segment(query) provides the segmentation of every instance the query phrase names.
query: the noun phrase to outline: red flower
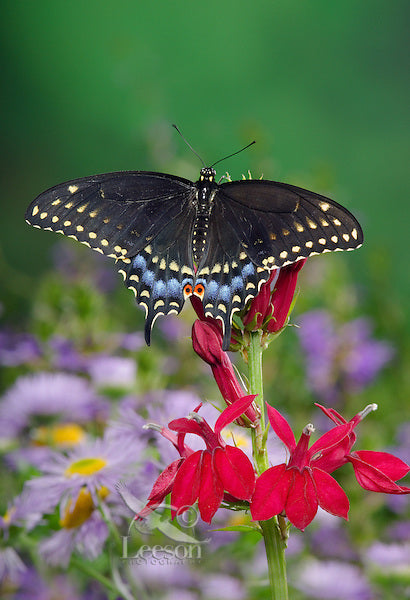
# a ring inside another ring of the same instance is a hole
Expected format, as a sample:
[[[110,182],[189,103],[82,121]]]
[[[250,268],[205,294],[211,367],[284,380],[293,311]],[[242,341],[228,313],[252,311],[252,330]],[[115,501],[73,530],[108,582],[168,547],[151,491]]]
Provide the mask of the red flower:
[[[206,362],[210,365],[216,382],[227,405],[229,405],[244,397],[246,393],[239,382],[236,376],[231,362],[227,353],[222,350],[222,334],[220,328],[215,324],[214,320],[209,319],[205,321],[199,320],[195,320],[192,330],[192,339],[194,351]],[[255,408],[251,404],[245,412],[248,422],[245,422],[243,418],[237,421],[239,425],[247,425],[256,421],[257,415]]]
[[[348,499],[343,490],[329,474],[347,462],[352,462],[359,483],[363,488],[374,491],[397,494],[410,494],[410,488],[394,483],[409,471],[409,466],[389,453],[365,451],[350,452],[356,438],[353,430],[360,421],[378,406],[370,405],[348,422],[333,409],[327,409],[318,405],[337,425],[319,439],[308,449],[309,438],[314,426],[309,425],[304,428],[301,438],[297,444],[290,426],[277,410],[267,404],[269,419],[273,429],[289,450],[290,456],[288,463],[275,466],[262,473],[257,480],[251,506],[251,512],[254,520],[264,520],[284,511],[289,520],[297,527],[303,530],[313,519],[319,506],[332,514],[346,518],[349,507]]]
[[[345,455],[341,459],[338,464],[329,465],[332,470],[336,469],[344,463],[349,462],[353,465],[354,470],[358,483],[365,489],[376,492],[395,494],[406,494],[410,493],[410,488],[405,486],[400,486],[395,482],[402,478],[409,472],[409,467],[405,462],[391,454],[386,452],[370,451],[363,450],[350,452],[353,445],[356,440],[353,430],[348,439],[348,447],[346,447]],[[338,412],[333,409],[328,409],[318,404],[316,404],[330,419],[338,425],[348,423]],[[377,405],[373,404],[368,406],[362,411],[353,417],[349,423],[352,423],[354,427],[371,411],[376,409]]]
[[[287,465],[284,463],[270,468],[260,475],[256,482],[255,490],[251,505],[251,513],[254,520],[265,520],[284,511],[289,521],[302,530],[312,521],[316,514],[319,506],[328,512],[346,519],[349,508],[349,502],[347,496],[337,482],[323,468],[319,468],[314,464],[320,448],[327,451],[338,447],[349,434],[352,428],[350,424],[337,427],[320,438],[315,444],[316,450],[312,454],[312,449],[308,449],[310,435],[314,429],[310,424],[305,427],[297,444],[292,431],[287,422],[276,409],[267,405],[269,419],[273,429],[289,450],[290,458]]]
[[[172,516],[183,512],[197,500],[200,513],[203,520],[209,523],[223,500],[234,502],[238,500],[250,501],[254,490],[255,476],[253,466],[244,452],[238,448],[226,444],[220,435],[223,428],[236,419],[247,409],[255,396],[246,396],[237,401],[222,412],[216,422],[213,430],[205,420],[194,411],[189,418],[180,418],[169,423],[169,428],[177,433],[176,437],[170,430],[162,430],[178,450],[181,457],[169,465],[158,477],[149,496],[147,504],[137,516],[137,518],[145,517],[164,500],[167,495],[171,493]],[[197,434],[205,441],[206,449],[195,452],[184,444],[184,438],[187,433]]]
[[[293,300],[299,272],[305,263],[307,259],[303,259],[279,269],[273,269],[270,277],[268,281],[262,285],[258,294],[251,302],[249,307],[241,319],[248,330],[263,329],[270,333],[275,333],[279,331],[283,328],[287,321]]]

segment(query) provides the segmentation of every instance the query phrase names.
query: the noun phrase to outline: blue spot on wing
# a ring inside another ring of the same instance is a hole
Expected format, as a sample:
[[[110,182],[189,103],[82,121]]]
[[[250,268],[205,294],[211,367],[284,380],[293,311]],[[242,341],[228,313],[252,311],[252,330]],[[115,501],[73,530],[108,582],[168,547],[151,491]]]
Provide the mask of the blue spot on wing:
[[[173,278],[167,281],[167,290],[170,296],[176,296],[179,295],[182,291],[182,286],[180,282],[175,278]]]
[[[245,279],[251,275],[253,275],[255,271],[255,269],[252,263],[250,261],[248,264],[243,267],[241,273],[243,278]]]
[[[142,282],[151,287],[152,287],[155,278],[155,274],[153,271],[147,270],[146,270],[143,275],[142,278]]]
[[[132,265],[134,269],[140,268],[138,269],[145,270],[146,268],[146,263],[147,265],[145,258],[141,255],[137,255],[133,260],[133,261]]]

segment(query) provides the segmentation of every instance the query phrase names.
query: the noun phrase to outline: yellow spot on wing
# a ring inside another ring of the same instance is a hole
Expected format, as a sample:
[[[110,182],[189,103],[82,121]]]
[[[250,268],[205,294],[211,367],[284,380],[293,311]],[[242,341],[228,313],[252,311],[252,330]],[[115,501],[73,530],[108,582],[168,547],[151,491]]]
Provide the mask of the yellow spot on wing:
[[[76,228],[76,229],[78,232],[82,232],[84,231],[84,227],[82,225],[78,225]]]
[[[48,214],[47,212],[42,212],[40,215],[40,219],[42,219],[42,220],[46,218]]]
[[[77,185],[71,185],[68,187],[68,191],[72,194],[74,193],[79,189]]]
[[[86,204],[82,205],[77,208],[77,212],[82,213],[86,208],[88,204],[87,202]]]
[[[306,220],[308,224],[308,225],[311,229],[315,229],[317,228],[317,224],[312,220],[308,217],[307,216]]]
[[[285,258],[288,256],[288,252],[286,251],[282,251],[280,254],[280,258],[284,259]]]
[[[52,221],[54,223],[58,222],[59,221],[59,217],[57,216],[53,216]]]
[[[55,206],[61,203],[61,199],[57,199],[51,203],[53,204],[51,205]]]
[[[70,220],[66,220],[63,225],[65,226],[63,227],[67,227],[71,226],[71,222]]]
[[[89,234],[88,234],[90,239],[95,239],[97,238],[97,234],[94,232],[89,232]]]
[[[106,246],[105,247],[109,245],[109,243],[107,239],[103,238],[100,243],[101,243],[102,246]]]
[[[329,203],[325,202],[319,202],[319,205],[321,209],[325,212],[328,211],[330,207]]]

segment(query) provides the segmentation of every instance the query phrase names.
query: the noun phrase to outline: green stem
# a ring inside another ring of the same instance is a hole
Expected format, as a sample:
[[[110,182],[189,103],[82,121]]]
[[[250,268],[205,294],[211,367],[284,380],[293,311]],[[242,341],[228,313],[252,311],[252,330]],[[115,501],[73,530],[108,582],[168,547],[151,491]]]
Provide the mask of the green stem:
[[[265,424],[265,409],[263,399],[263,385],[262,358],[263,348],[261,344],[261,332],[253,332],[250,336],[250,345],[248,351],[248,359],[249,393],[258,395],[255,401],[260,411],[260,421],[252,431],[253,454],[256,467],[259,474],[270,468],[266,449]],[[259,522],[263,534],[267,559],[270,585],[271,600],[288,600],[285,554],[285,544],[281,536],[277,518],[274,517],[268,520]]]
[[[100,583],[108,590],[116,594],[120,593],[120,591],[114,583],[107,577],[103,575],[95,568],[91,564],[76,556],[72,555],[71,558],[70,563],[85,574],[91,577],[91,579],[97,580]]]

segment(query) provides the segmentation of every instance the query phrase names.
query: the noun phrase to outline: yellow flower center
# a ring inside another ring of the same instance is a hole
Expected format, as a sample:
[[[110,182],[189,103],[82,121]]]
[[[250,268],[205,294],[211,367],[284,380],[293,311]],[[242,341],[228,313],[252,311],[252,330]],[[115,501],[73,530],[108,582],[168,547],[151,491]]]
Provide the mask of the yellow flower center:
[[[56,425],[48,427],[41,427],[37,428],[34,435],[34,439],[37,444],[42,445],[62,446],[67,447],[74,446],[80,443],[85,438],[85,433],[82,427],[74,423],[65,423],[67,424]]]
[[[64,515],[59,522],[60,526],[69,529],[82,525],[91,515],[95,508],[95,506],[90,493],[86,488],[82,488],[73,507],[72,506],[72,501],[70,500],[67,504]],[[111,492],[104,486],[99,489],[98,495],[102,500]]]
[[[232,441],[230,440],[234,440],[234,445],[242,449],[250,448],[251,444],[251,440],[250,440],[249,436],[242,434],[238,429],[240,428],[231,428],[229,426],[223,429],[223,437],[226,442],[231,445]]]
[[[74,462],[65,470],[66,477],[70,477],[74,475],[91,475],[106,467],[107,461],[99,457],[91,457],[89,458],[84,458]]]

